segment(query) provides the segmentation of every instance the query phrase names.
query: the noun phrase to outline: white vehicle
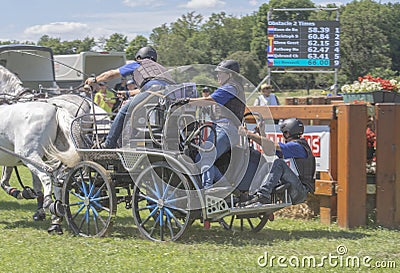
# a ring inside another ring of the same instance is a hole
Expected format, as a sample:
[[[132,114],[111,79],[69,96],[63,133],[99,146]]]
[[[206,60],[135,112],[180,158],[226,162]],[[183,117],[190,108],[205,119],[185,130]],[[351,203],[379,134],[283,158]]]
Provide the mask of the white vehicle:
[[[51,48],[33,45],[11,44],[9,45],[4,45],[0,46],[0,65],[1,65],[16,75],[23,83],[24,87],[32,89],[39,90],[40,86],[44,88],[57,88],[53,63],[53,52]]]
[[[80,54],[60,55],[54,55],[55,60],[54,65],[57,84],[62,88],[75,88],[81,84],[92,74],[98,75],[107,70],[114,69],[126,64],[126,54],[123,52],[81,52]],[[111,89],[117,83],[119,82],[119,78],[106,83]]]

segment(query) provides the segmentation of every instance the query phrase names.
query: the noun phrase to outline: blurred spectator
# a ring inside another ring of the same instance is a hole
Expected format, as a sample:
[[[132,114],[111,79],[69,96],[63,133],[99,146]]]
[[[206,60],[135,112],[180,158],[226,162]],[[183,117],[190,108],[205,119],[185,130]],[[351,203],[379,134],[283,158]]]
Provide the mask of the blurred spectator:
[[[107,86],[105,82],[101,82],[97,85],[99,85],[99,89],[94,98],[94,102],[102,108],[107,112],[110,113],[112,112],[112,108],[115,100],[114,94],[111,91],[107,90]]]
[[[124,77],[122,77],[121,80],[121,82],[116,84],[114,88],[115,91],[124,91],[128,89],[127,86],[127,79]]]
[[[260,88],[261,95],[258,96],[254,102],[253,106],[259,106],[276,105],[280,105],[278,98],[272,93],[273,89],[272,85],[266,84],[262,84]]]
[[[127,82],[127,90],[129,91],[133,91],[137,89],[138,89],[138,88],[134,80],[130,80],[128,81]],[[136,92],[129,92],[129,96],[133,96],[135,95],[134,93]]]
[[[209,96],[211,92],[209,88],[208,87],[204,87],[202,90],[202,96],[204,97],[208,97]]]
[[[203,120],[210,120],[211,118],[212,106],[203,106],[201,110]],[[209,97],[211,93],[211,91],[208,87],[204,87],[202,90],[202,97]]]

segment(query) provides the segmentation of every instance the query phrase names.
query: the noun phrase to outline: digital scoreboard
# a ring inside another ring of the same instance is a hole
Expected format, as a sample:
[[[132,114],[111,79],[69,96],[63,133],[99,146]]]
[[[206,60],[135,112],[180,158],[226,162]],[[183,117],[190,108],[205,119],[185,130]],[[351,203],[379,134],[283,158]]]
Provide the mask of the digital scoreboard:
[[[268,21],[268,38],[267,55],[269,67],[303,67],[338,68],[340,65],[340,32],[339,21]]]

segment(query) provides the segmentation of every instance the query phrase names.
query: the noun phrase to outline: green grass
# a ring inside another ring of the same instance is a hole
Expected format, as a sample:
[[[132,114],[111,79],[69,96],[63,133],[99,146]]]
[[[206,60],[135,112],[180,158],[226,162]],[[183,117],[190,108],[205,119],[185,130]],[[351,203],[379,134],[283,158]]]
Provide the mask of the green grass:
[[[334,224],[330,226],[320,224],[317,219],[309,221],[278,218],[269,224],[259,233],[230,232],[222,229],[217,223],[213,223],[210,230],[205,230],[197,220],[184,238],[180,242],[154,243],[142,238],[134,225],[130,210],[126,210],[121,204],[118,208],[117,216],[110,238],[83,238],[72,235],[63,222],[64,236],[48,235],[46,230],[49,225],[49,220],[42,222],[34,222],[31,217],[36,207],[34,200],[16,200],[0,190],[0,272],[277,272],[282,270],[275,259],[274,267],[260,267],[257,263],[258,258],[266,252],[270,256],[299,257],[314,255],[317,260],[324,256],[337,255],[337,246],[342,245],[348,249],[347,256],[355,256],[359,257],[370,256],[373,261],[395,261],[398,269],[380,269],[332,267],[327,261],[324,268],[298,268],[292,267],[284,268],[284,272],[397,272],[400,265],[400,231],[375,227],[346,230],[340,229]],[[13,179],[13,185],[18,184]]]

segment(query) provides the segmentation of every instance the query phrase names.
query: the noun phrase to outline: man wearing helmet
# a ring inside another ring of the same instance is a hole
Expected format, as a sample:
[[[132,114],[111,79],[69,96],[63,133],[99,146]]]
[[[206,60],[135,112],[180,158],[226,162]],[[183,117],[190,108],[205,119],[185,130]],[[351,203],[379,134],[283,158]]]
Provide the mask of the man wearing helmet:
[[[114,120],[107,137],[105,141],[102,145],[103,148],[116,148],[118,140],[122,133],[124,120],[128,110],[145,99],[150,93],[142,91],[148,90],[157,91],[174,82],[169,78],[166,72],[166,68],[157,63],[157,53],[155,49],[149,46],[147,46],[138,50],[135,56],[136,61],[124,65],[119,68],[106,71],[96,77],[91,77],[87,79],[85,83],[91,85],[99,82],[108,81],[115,78],[131,76],[139,88],[141,89],[141,93],[138,94],[121,108]],[[120,91],[124,94],[125,94],[125,91]]]
[[[246,133],[248,137],[262,146],[265,153],[270,156],[276,151],[276,154],[279,158],[274,161],[269,174],[267,176],[253,198],[245,203],[245,205],[259,205],[271,203],[271,194],[273,189],[279,185],[289,183],[290,185],[288,191],[293,204],[303,203],[306,198],[308,192],[313,193],[315,189],[314,178],[316,167],[315,158],[313,155],[310,147],[305,139],[301,137],[304,131],[304,126],[302,122],[294,117],[283,121],[280,125],[281,131],[285,139],[285,143],[280,142],[275,144],[270,140],[257,134],[245,130],[241,128],[240,133],[242,134]],[[288,166],[284,159],[289,159],[292,168]]]
[[[221,116],[215,121],[216,141],[215,145],[216,149],[215,161],[223,154],[230,150],[232,142],[235,146],[239,141],[238,128],[240,125],[244,115],[245,107],[245,99],[243,87],[239,78],[240,67],[238,62],[234,60],[223,60],[216,68],[218,81],[221,86],[214,91],[211,95],[199,98],[192,98],[189,100],[194,102],[209,101],[216,102],[217,106],[221,108]],[[202,167],[202,182],[204,188],[210,188],[214,182],[224,179],[220,171],[215,165],[206,163]],[[214,142],[214,136],[211,134],[207,141]],[[200,156],[197,156],[196,161],[200,160]]]

